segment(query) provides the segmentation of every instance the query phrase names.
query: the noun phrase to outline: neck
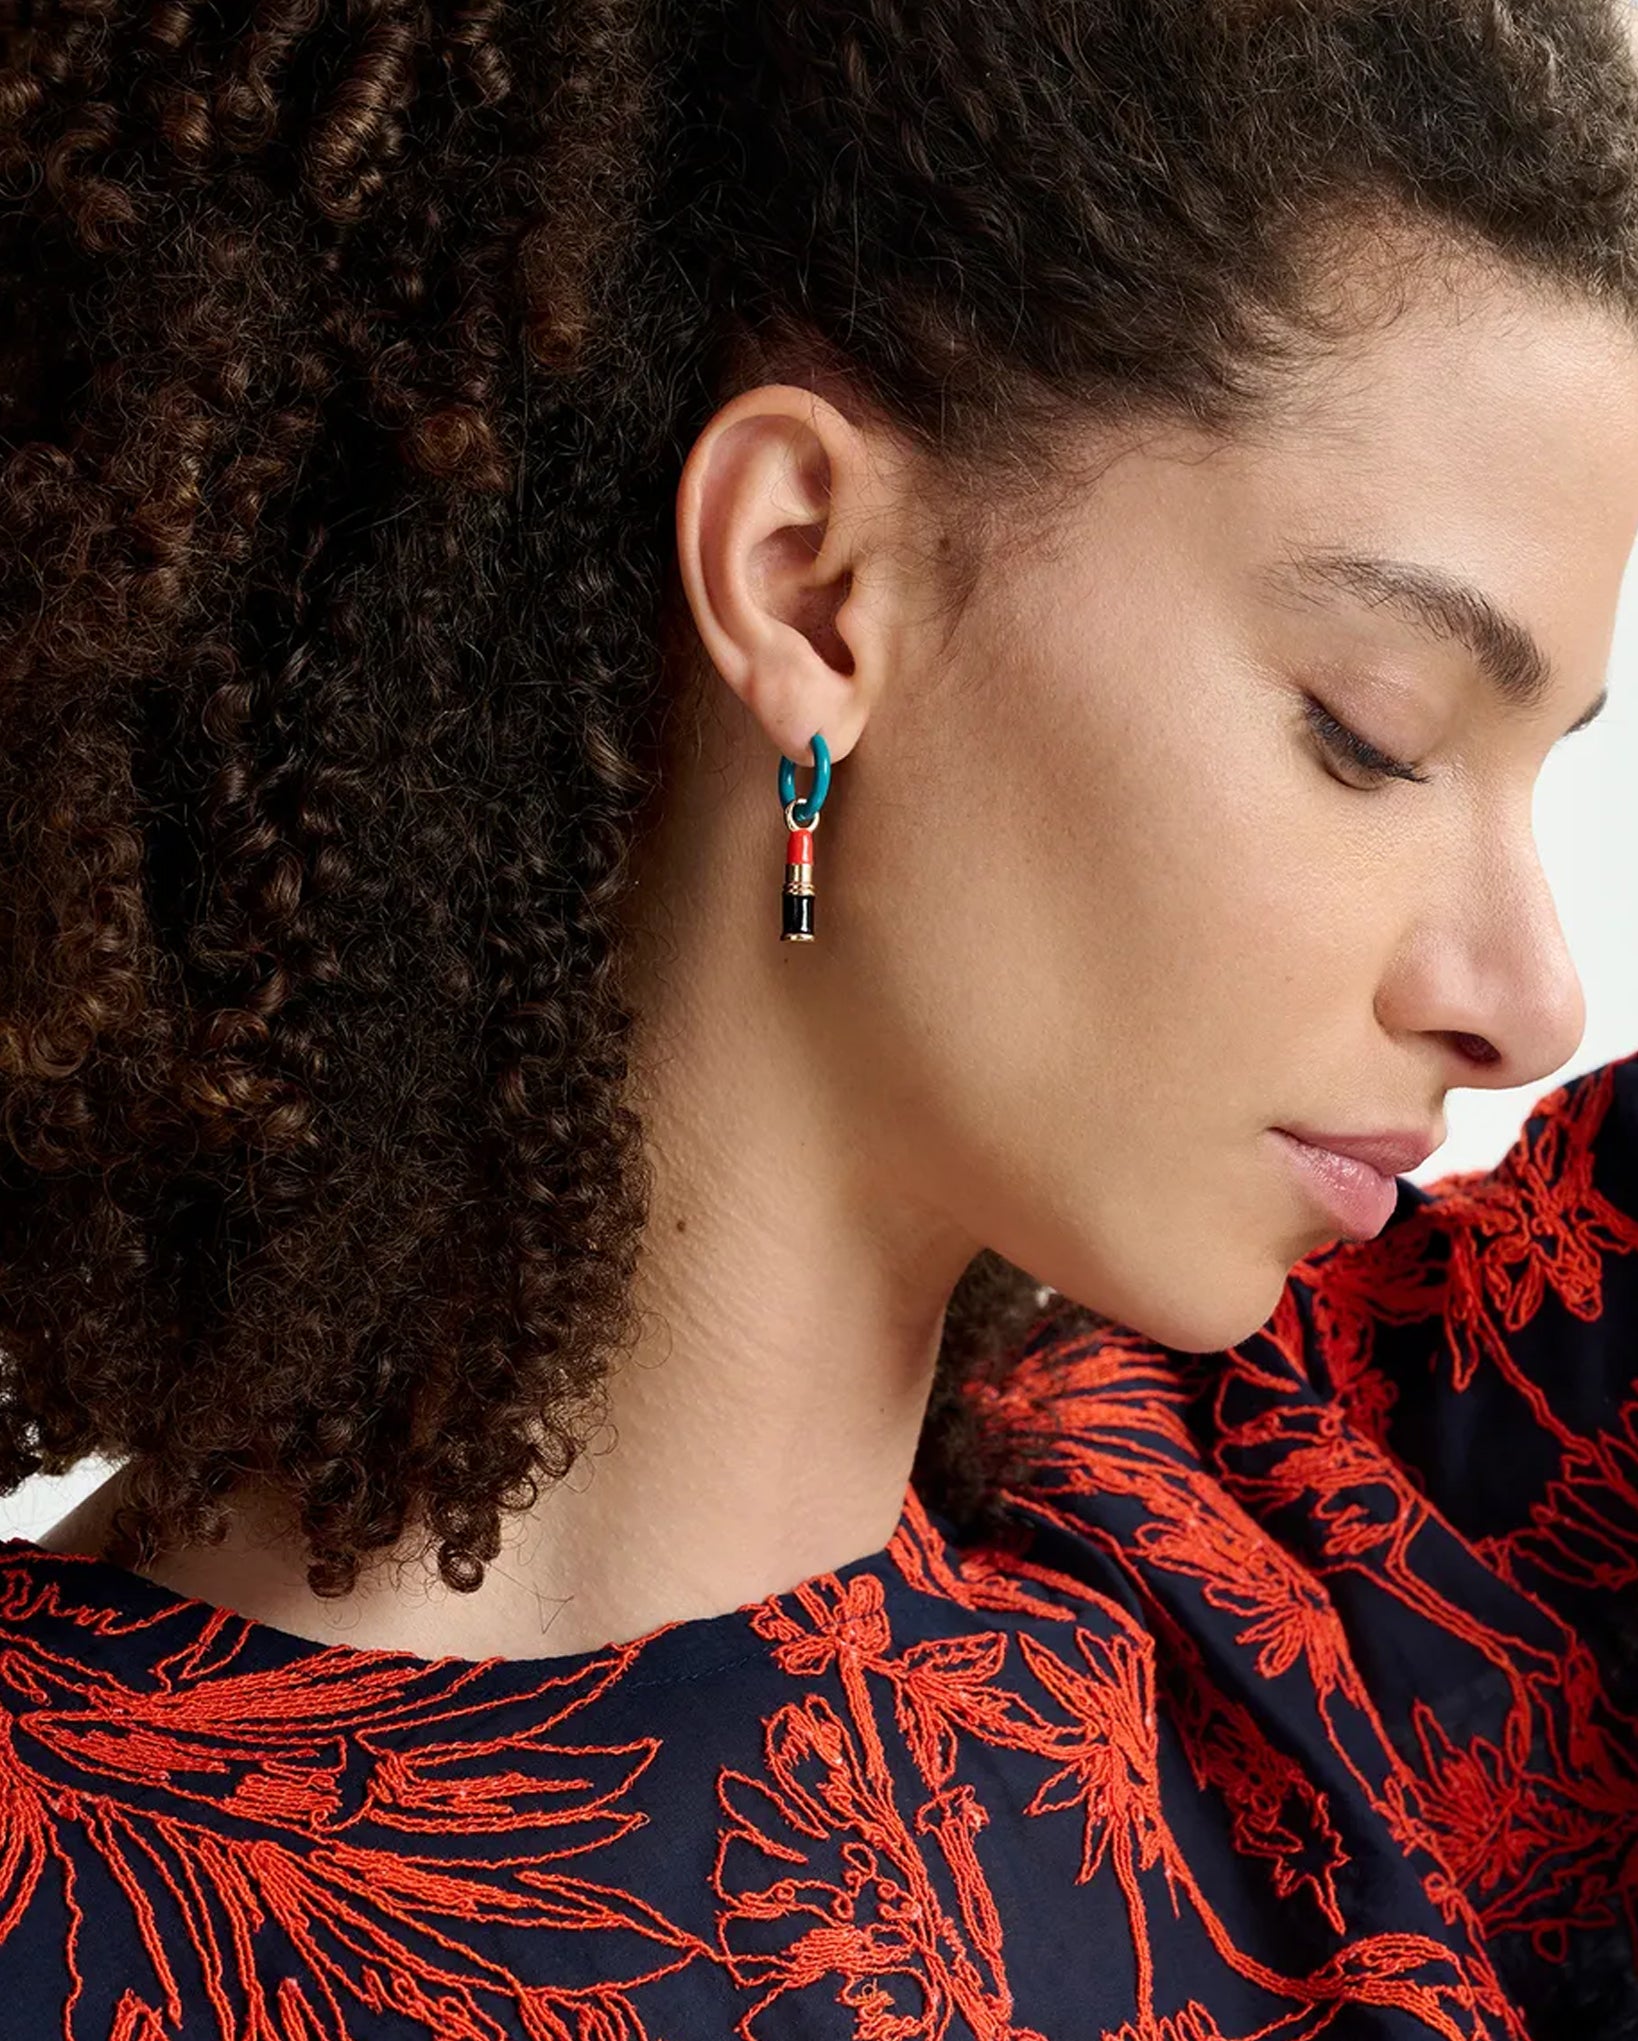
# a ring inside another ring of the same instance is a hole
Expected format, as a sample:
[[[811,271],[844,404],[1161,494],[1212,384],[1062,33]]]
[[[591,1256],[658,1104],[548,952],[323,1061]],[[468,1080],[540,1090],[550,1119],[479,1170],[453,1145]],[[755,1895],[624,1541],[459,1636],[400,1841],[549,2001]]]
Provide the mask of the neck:
[[[542,1656],[591,1650],[671,1622],[722,1613],[882,1548],[898,1522],[926,1407],[949,1294],[979,1245],[918,1191],[913,1159],[896,1151],[891,1098],[852,1021],[869,1006],[867,961],[849,954],[844,888],[834,887],[835,926],[811,946],[778,941],[779,830],[743,828],[728,809],[682,850],[656,842],[632,899],[627,989],[639,1021],[632,1040],[633,1099],[644,1117],[653,1197],[636,1283],[638,1343],[615,1358],[606,1386],[607,1422],[568,1476],[503,1525],[503,1547],[475,1594],[452,1592],[409,1540],[340,1603],[312,1595],[300,1542],[269,1492],[242,1491],[224,1544],[171,1553],[143,1571],[164,1585],[322,1641],[461,1656]],[[707,869],[723,878],[706,898],[683,900],[651,875]],[[113,1490],[73,1526],[74,1550],[99,1536]]]

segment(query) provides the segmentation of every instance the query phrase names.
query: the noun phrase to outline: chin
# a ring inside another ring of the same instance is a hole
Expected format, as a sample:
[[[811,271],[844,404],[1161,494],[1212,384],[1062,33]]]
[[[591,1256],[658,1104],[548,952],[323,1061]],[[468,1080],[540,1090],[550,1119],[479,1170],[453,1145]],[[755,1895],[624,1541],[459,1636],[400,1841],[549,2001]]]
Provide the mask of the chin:
[[[1262,1330],[1277,1311],[1290,1267],[1273,1264],[1261,1270],[1216,1271],[1196,1260],[1186,1288],[1174,1278],[1135,1283],[1113,1292],[1107,1280],[1079,1287],[1043,1276],[1065,1295],[1158,1346],[1196,1355],[1225,1351]],[[1214,1272],[1223,1279],[1213,1284]]]

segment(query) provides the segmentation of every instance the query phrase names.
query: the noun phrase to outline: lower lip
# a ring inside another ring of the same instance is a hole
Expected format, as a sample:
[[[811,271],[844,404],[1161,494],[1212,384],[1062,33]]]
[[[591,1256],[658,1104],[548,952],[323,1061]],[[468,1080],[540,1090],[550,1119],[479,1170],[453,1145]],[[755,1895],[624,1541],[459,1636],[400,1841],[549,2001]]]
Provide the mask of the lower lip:
[[[1382,1231],[1398,1206],[1398,1181],[1355,1159],[1308,1144],[1280,1130],[1274,1130],[1277,1139],[1300,1172],[1306,1185],[1349,1237],[1368,1240]]]

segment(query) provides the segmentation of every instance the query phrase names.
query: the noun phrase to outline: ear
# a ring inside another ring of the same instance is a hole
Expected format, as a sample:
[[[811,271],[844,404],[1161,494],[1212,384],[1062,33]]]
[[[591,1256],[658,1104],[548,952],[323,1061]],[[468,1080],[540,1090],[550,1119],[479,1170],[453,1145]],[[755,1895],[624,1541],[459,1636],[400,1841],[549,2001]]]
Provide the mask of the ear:
[[[857,740],[887,669],[889,583],[867,538],[873,516],[885,507],[882,451],[832,404],[812,390],[770,383],[738,395],[713,416],[691,450],[680,479],[676,508],[678,567],[699,636],[714,665],[779,751],[799,765],[812,765],[811,734],[821,732],[833,758],[843,758]]]

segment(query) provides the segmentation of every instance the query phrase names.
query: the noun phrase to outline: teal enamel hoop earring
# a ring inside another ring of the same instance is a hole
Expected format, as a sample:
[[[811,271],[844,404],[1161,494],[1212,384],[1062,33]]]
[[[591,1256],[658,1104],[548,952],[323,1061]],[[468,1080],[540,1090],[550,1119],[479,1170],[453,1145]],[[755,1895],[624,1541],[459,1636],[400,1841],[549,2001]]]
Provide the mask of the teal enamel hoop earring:
[[[779,793],[787,834],[785,874],[782,897],[781,941],[815,941],[815,906],[813,834],[829,789],[831,766],[829,748],[817,731],[809,740],[814,759],[814,783],[805,802],[797,800],[795,786],[795,762],[782,755],[779,768]]]

